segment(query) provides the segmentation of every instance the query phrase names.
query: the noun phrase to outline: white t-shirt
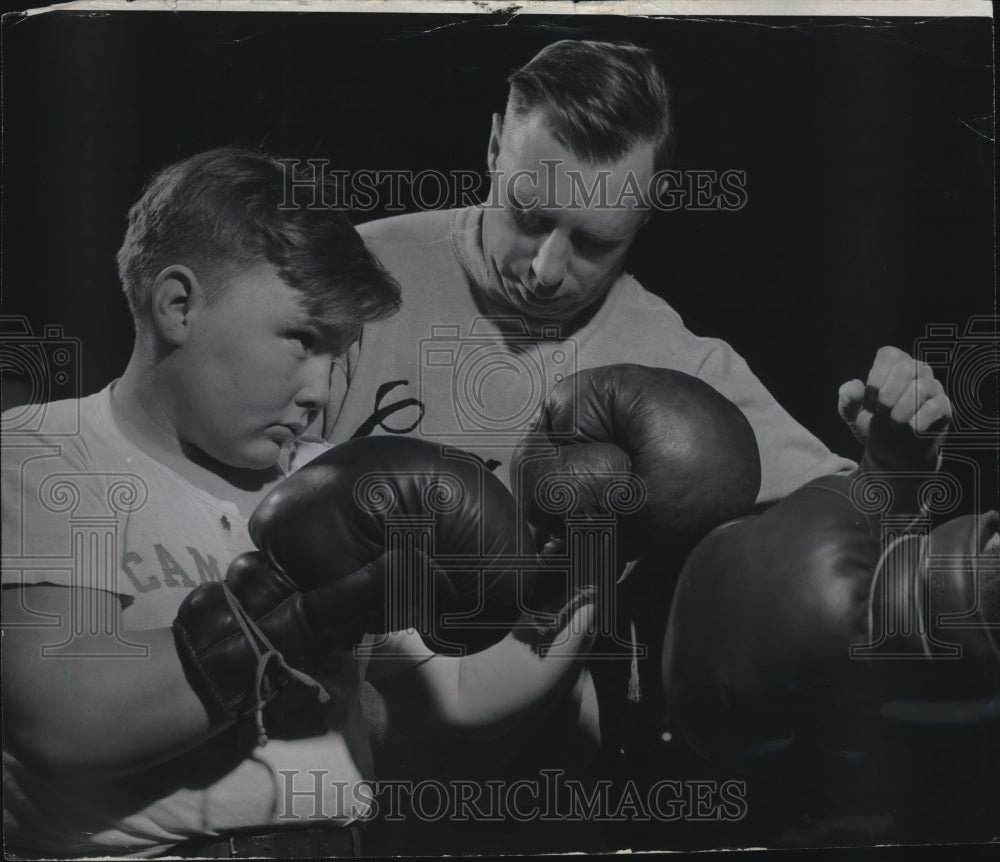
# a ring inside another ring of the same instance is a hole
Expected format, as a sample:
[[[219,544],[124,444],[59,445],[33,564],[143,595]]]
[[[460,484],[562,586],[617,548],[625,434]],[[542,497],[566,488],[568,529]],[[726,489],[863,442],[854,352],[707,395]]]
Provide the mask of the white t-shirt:
[[[140,450],[119,430],[111,411],[110,388],[80,400],[50,403],[30,418],[36,433],[17,434],[17,410],[5,413],[2,468],[3,585],[52,583],[104,590],[120,596],[127,631],[169,627],[185,595],[202,582],[223,579],[230,560],[253,547],[244,518],[233,503],[213,497]],[[185,839],[237,829],[294,824],[294,817],[346,823],[368,814],[372,760],[357,696],[365,668],[350,652],[333,656],[318,676],[332,696],[328,707],[320,707],[312,692],[289,685],[264,713],[270,741],[264,747],[248,745],[245,727],[231,728],[186,754],[149,770],[109,780],[65,782],[34,774],[4,752],[6,840],[23,852],[97,855],[114,854],[154,855]],[[85,653],[89,626],[101,630],[101,619],[82,612],[63,655]],[[287,473],[326,450],[327,444],[300,444],[282,460]],[[124,637],[120,646],[120,661],[142,661]],[[5,588],[5,602],[16,594]],[[70,692],[62,708],[74,703]]]

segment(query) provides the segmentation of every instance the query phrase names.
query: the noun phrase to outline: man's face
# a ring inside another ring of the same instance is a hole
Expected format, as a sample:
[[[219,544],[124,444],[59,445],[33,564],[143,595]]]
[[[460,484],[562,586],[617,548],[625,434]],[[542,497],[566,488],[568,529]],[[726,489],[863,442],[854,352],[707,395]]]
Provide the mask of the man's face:
[[[493,172],[491,196],[483,216],[483,245],[491,279],[486,287],[487,299],[500,312],[519,314],[536,323],[565,323],[603,296],[621,270],[627,250],[646,216],[635,194],[645,192],[653,172],[653,146],[645,142],[615,162],[590,165],[568,151],[550,134],[544,113],[535,110],[523,118],[495,116],[489,155],[489,168]]]
[[[357,333],[332,331],[313,320],[302,307],[300,293],[287,285],[270,264],[263,263],[238,273],[212,302],[206,302],[203,293],[193,300],[187,316],[189,332],[172,361],[174,419],[179,440],[193,445],[221,463],[240,468],[264,469],[274,465],[283,446],[298,438],[329,401],[331,361],[348,346]]]

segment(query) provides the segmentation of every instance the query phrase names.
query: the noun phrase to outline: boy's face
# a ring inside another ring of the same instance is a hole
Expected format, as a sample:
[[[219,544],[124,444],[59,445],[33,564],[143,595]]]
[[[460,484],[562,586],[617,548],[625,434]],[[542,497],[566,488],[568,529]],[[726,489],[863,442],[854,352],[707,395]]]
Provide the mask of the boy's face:
[[[330,331],[311,318],[300,303],[301,294],[286,284],[271,264],[263,263],[238,273],[210,303],[201,294],[192,301],[187,317],[189,332],[173,360],[176,428],[180,441],[191,444],[221,463],[240,468],[264,469],[274,465],[283,446],[300,436],[329,401],[331,361],[350,344],[358,333]]]

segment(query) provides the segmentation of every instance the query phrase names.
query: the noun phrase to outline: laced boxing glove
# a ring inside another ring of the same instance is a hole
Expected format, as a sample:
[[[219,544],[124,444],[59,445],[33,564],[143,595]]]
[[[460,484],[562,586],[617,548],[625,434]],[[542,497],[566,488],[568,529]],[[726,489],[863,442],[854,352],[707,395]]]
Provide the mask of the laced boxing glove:
[[[563,533],[567,516],[617,515],[617,544],[624,559],[632,560],[672,537],[698,535],[719,523],[747,512],[756,500],[760,484],[760,459],[752,426],[737,407],[703,381],[678,371],[625,364],[588,369],[569,376],[554,387],[534,432],[521,442],[511,468],[511,480],[532,526],[539,530],[542,544]]]
[[[325,703],[329,697],[322,685],[310,675],[333,647],[347,648],[359,641],[366,630],[378,631],[389,592],[405,596],[405,591],[393,587],[393,575],[408,573],[398,551],[392,551],[344,578],[351,585],[349,599],[333,584],[302,593],[288,577],[272,568],[259,551],[244,553],[230,564],[224,582],[205,583],[191,592],[179,608],[173,627],[178,651],[193,686],[211,711],[232,719],[254,714],[260,744],[266,744],[262,711],[282,687],[293,680],[316,690],[318,700]],[[430,590],[436,603],[446,606],[453,596],[452,586],[444,574],[421,560],[417,568],[432,578]],[[411,606],[404,609],[397,606],[397,617],[401,628],[416,620],[421,609]]]
[[[329,646],[308,623],[302,601],[303,596],[289,579],[272,569],[259,552],[248,552],[235,559],[228,568],[224,582],[206,582],[190,592],[180,606],[173,624],[175,643],[190,683],[214,716],[236,719],[254,713],[260,745],[266,743],[261,710],[291,678],[316,688],[319,701],[326,702],[329,694],[305,671],[312,668]]]
[[[669,721],[697,752],[719,762],[794,741],[819,752],[867,746],[874,722],[890,719],[917,724],[972,723],[990,718],[1000,697],[1000,563],[997,513],[957,518],[924,535],[903,536],[881,547],[878,529],[851,501],[851,476],[829,476],[811,482],[765,512],[716,529],[703,540],[685,563],[674,595],[664,647],[663,671]]]
[[[517,619],[519,589],[531,592],[530,576],[520,574],[513,560],[523,526],[509,492],[478,462],[466,456],[444,457],[437,446],[418,440],[380,437],[360,439],[328,451],[281,483],[254,512],[248,527],[260,551],[242,555],[230,566],[224,583],[202,584],[184,600],[174,624],[175,638],[195,689],[209,703],[232,719],[255,711],[263,740],[260,710],[290,678],[319,687],[307,673],[332,646],[356,644],[364,633],[416,628],[430,647],[448,653],[483,648],[503,637]]]

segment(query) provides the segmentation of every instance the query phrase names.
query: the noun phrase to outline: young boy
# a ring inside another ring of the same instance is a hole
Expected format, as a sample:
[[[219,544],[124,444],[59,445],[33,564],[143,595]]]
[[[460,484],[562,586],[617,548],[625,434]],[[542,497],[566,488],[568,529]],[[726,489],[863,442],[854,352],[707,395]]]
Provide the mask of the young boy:
[[[222,580],[232,559],[253,548],[246,521],[264,495],[291,471],[327,447],[302,436],[328,404],[332,366],[366,322],[392,314],[399,305],[399,290],[339,211],[284,206],[285,173],[275,160],[252,152],[218,148],[160,170],[132,209],[117,262],[136,328],[135,346],[124,374],[94,396],[45,404],[28,434],[16,410],[4,415],[3,467],[4,769],[6,849],[23,856],[82,855],[326,856],[358,853],[356,822],[367,813],[364,782],[371,777],[371,759],[358,696],[364,669],[348,647],[331,649],[315,675],[331,698],[321,707],[309,686],[286,686],[265,711],[269,742],[261,747],[251,724],[215,709],[192,682],[172,627],[183,602],[201,583]]]

